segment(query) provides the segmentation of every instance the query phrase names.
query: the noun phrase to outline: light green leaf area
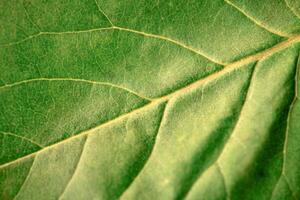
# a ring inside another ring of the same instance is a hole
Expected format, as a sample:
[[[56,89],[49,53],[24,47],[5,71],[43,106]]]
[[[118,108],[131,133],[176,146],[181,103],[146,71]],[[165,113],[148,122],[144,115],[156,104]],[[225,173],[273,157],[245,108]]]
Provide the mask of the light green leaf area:
[[[299,100],[300,0],[191,0],[187,1],[101,0],[83,0],[79,1],[61,0],[1,0],[0,8],[0,199],[30,200],[75,199],[172,200],[182,199],[193,200],[300,200],[300,109]]]

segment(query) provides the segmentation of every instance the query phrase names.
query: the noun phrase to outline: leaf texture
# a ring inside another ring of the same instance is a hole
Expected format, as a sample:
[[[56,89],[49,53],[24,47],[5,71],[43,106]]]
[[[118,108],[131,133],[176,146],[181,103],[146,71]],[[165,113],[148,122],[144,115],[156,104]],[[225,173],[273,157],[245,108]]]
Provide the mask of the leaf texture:
[[[221,199],[278,200],[300,200],[300,133],[299,80],[300,4],[299,0],[227,0],[151,1],[87,0],[79,1],[57,0],[44,1],[32,0],[13,1],[0,1],[0,199],[40,200],[61,199],[158,199],[217,200]]]

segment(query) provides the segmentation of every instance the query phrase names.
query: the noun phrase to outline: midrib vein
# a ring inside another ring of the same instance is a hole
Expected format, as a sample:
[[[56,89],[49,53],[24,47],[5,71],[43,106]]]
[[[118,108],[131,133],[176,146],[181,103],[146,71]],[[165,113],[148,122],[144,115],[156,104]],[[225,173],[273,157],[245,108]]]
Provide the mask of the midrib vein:
[[[239,60],[227,65],[221,70],[207,76],[188,85],[184,87],[174,91],[169,94],[154,99],[149,103],[144,106],[122,115],[100,125],[84,131],[78,134],[44,148],[41,150],[32,153],[7,163],[0,166],[0,169],[10,165],[16,162],[22,161],[22,160],[33,156],[42,151],[46,151],[48,149],[69,141],[76,138],[84,135],[88,135],[89,133],[101,128],[117,122],[122,120],[131,115],[136,113],[141,112],[149,106],[164,102],[174,97],[179,96],[186,93],[186,92],[196,88],[207,82],[211,81],[236,69],[248,63],[256,61],[269,56],[276,52],[284,49],[295,43],[300,42],[300,35],[298,35],[293,37],[270,48],[256,54],[245,57]]]

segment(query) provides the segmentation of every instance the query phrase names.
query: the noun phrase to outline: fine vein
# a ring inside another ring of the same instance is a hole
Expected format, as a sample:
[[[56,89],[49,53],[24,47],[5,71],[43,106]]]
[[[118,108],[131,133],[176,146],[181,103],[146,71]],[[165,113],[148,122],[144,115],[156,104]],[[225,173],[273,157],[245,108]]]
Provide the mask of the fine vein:
[[[9,132],[0,131],[0,133],[2,133],[4,135],[9,135],[20,139],[25,140],[31,143],[40,147],[40,148],[44,148],[42,147],[44,146],[34,141],[33,140],[20,135],[19,135]]]
[[[284,1],[287,6],[295,16],[299,19],[300,19],[300,16],[298,14],[293,8],[287,1],[288,0],[284,0]]]
[[[102,10],[97,1],[98,0],[94,0],[96,5],[97,5],[97,6],[99,13],[100,13],[106,17],[106,18],[112,26],[114,26],[112,22],[108,16],[109,15],[105,15],[107,14]]]
[[[215,164],[218,171],[219,171],[223,185],[224,185],[224,189],[226,194],[226,199],[229,200],[230,198],[228,189],[226,183],[225,177],[220,166],[218,162],[215,163],[217,164]]]
[[[283,177],[285,182],[286,182],[288,189],[291,193],[293,198],[295,199],[293,200],[298,200],[298,199],[295,194],[291,187],[291,186],[288,180],[287,179],[287,178],[284,174]]]
[[[24,6],[25,2],[24,0],[23,3],[23,9],[24,7],[25,14],[29,20],[31,24],[32,24],[36,27],[38,31],[41,31],[40,27],[33,21],[29,14],[25,5]]]
[[[19,44],[37,37],[45,35],[56,35],[73,34],[78,34],[82,33],[97,32],[107,30],[111,30],[114,28],[112,27],[104,27],[102,28],[98,28],[83,30],[72,31],[56,32],[45,32],[45,31],[37,33],[38,34],[31,35],[21,40],[4,44],[1,44],[0,47],[7,47]]]

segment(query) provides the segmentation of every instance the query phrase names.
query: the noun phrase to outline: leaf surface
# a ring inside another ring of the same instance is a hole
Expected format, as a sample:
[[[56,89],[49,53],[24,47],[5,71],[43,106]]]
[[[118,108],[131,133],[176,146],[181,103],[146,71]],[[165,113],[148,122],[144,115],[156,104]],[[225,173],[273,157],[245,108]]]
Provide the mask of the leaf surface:
[[[74,1],[58,0],[45,1],[29,0],[17,1],[13,0],[0,2],[0,164],[0,199],[203,199],[207,200],[232,199],[300,199],[300,134],[299,79],[300,5],[297,0],[269,0],[263,1],[229,0],[179,1],[95,0]]]

